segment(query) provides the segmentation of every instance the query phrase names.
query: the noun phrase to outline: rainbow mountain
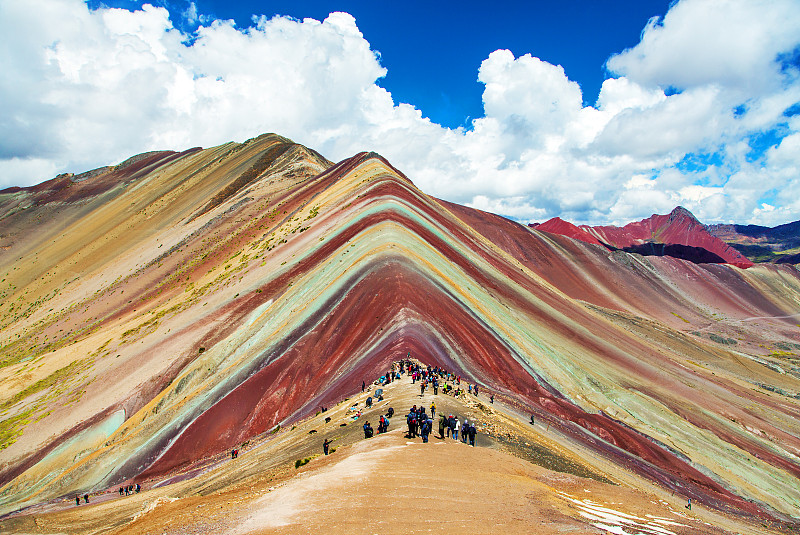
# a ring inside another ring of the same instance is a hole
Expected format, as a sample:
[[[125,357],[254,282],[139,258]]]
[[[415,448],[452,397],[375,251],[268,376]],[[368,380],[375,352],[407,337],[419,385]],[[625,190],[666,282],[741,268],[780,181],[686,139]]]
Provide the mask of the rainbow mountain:
[[[303,418],[358,391],[364,377],[375,377],[406,355],[453,370],[615,465],[726,513],[796,523],[800,517],[800,329],[800,274],[794,265],[757,264],[746,269],[723,263],[695,263],[667,256],[643,256],[527,227],[501,217],[427,196],[380,155],[364,152],[335,164],[316,152],[275,134],[206,149],[141,154],[120,164],[0,193],[0,514],[78,492],[166,476],[242,442]]]

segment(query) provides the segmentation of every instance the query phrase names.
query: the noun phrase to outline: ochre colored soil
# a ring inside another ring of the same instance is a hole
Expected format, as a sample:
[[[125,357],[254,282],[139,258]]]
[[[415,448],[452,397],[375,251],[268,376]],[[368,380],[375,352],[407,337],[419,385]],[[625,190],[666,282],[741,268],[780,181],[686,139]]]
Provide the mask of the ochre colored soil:
[[[366,410],[364,401],[371,392],[361,393],[286,430],[264,435],[244,449],[236,460],[222,455],[205,459],[182,474],[145,482],[142,493],[120,498],[116,488],[90,498],[91,504],[76,507],[72,499],[35,507],[0,523],[2,533],[72,533],[159,534],[225,533],[236,534],[343,533],[433,533],[455,530],[468,533],[585,534],[627,533],[670,534],[779,533],[768,528],[709,511],[698,503],[688,512],[683,496],[673,495],[627,472],[605,472],[614,465],[601,458],[586,457],[586,450],[543,425],[530,426],[505,405],[489,403],[488,395],[455,397],[427,392],[421,397],[418,386],[405,377],[385,387],[385,400]],[[428,406],[435,401],[439,413],[452,413],[476,422],[479,431],[476,448],[439,436],[437,424],[428,444],[405,435],[404,414],[413,403]],[[374,425],[390,405],[396,411],[388,433],[364,440],[361,425],[367,419]],[[324,438],[332,438],[335,451],[328,456],[320,455]],[[310,457],[310,462],[296,470],[294,461]],[[360,408],[364,414],[353,422],[352,415]]]

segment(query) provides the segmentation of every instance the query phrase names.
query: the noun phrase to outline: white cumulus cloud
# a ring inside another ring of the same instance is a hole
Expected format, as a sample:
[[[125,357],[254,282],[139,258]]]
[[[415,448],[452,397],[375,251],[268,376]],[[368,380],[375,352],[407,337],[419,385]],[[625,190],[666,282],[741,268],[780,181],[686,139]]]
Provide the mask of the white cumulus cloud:
[[[254,17],[251,27],[239,28],[231,21],[209,19],[193,3],[173,22],[167,9],[146,5],[138,10],[90,9],[80,0],[0,0],[0,187],[37,183],[63,171],[78,172],[119,161],[146,150],[208,146],[277,131],[336,160],[365,149],[381,152],[427,193],[527,221],[559,216],[580,223],[623,223],[683,204],[705,222],[729,221],[777,224],[800,217],[800,119],[790,111],[800,104],[800,5],[796,0],[681,0],[661,19],[653,19],[644,29],[639,44],[608,59],[609,78],[604,82],[596,106],[584,106],[580,87],[560,67],[541,60],[532,53],[516,57],[508,50],[493,51],[476,69],[483,91],[484,114],[468,128],[449,129],[428,120],[412,104],[398,103],[377,82],[387,70],[349,13],[331,13],[325,20]],[[201,24],[190,36],[175,27],[186,21]]]

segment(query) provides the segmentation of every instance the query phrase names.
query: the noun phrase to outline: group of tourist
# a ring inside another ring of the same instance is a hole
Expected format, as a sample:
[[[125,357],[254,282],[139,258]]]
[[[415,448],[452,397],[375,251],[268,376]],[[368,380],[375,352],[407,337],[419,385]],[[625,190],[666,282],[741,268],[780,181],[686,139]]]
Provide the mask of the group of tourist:
[[[441,387],[443,394],[452,395],[456,397],[462,396],[466,392],[461,386],[462,378],[461,376],[448,371],[441,367],[423,366],[408,359],[399,362],[400,373],[407,372],[412,380],[412,384],[419,382],[420,386],[420,396],[424,395],[426,389],[430,386],[434,395],[438,395],[438,392]],[[467,393],[478,396],[479,392],[479,385],[467,383]],[[491,400],[493,404],[493,394]]]
[[[128,496],[135,493],[139,493],[141,490],[141,486],[137,483],[136,485],[132,484],[119,488],[119,494],[122,498],[122,496]],[[79,506],[81,503],[81,499],[83,499],[84,503],[87,504],[89,503],[89,495],[88,493],[81,496],[76,494],[75,498],[76,506]]]
[[[400,372],[408,371],[413,383],[420,382],[420,392],[423,396],[427,386],[431,385],[434,394],[438,393],[440,381],[451,381],[444,383],[443,394],[451,394],[457,397],[465,393],[461,386],[462,377],[439,367],[423,366],[408,359],[399,363]],[[463,443],[468,443],[474,447],[477,430],[474,423],[464,418],[463,425],[457,416],[441,414],[439,418],[439,438],[451,437],[455,440],[459,440],[459,434]],[[435,401],[430,404],[430,415],[429,417],[424,406],[413,406],[406,417],[407,421],[409,438],[421,437],[423,442],[427,442],[433,428],[433,421],[436,417],[436,406]],[[479,385],[467,384],[467,393],[477,396],[479,392]],[[495,401],[491,395],[491,402]]]
[[[478,396],[479,388],[477,384],[467,384],[467,391],[461,388],[461,376],[450,372],[441,367],[424,366],[408,358],[397,363],[376,381],[375,385],[386,385],[406,374],[411,379],[413,384],[418,382],[420,386],[420,394],[424,395],[426,388],[431,387],[435,396],[437,394],[442,382],[444,382],[443,393],[453,395],[457,397],[469,393]],[[408,429],[407,438],[421,438],[424,443],[428,442],[433,430],[434,420],[436,416],[436,406],[435,401],[430,404],[430,415],[422,404],[412,406],[405,418]],[[477,432],[474,423],[465,418],[463,422],[454,415],[439,415],[439,439],[452,438],[457,441],[461,436],[461,442],[474,446]],[[378,435],[387,432],[394,409],[389,407],[386,414],[380,416],[377,428]],[[365,439],[373,437],[375,432],[370,422],[366,420],[362,427]],[[351,417],[355,420],[363,415],[356,402],[349,411],[358,411]],[[365,402],[365,408],[371,408],[373,404],[373,397],[369,395]],[[323,444],[323,452],[328,455],[330,442],[327,438]],[[367,390],[367,381],[362,381],[362,393]],[[380,401],[384,398],[379,396]]]
[[[439,422],[439,428],[440,438],[451,437],[455,440],[459,440],[460,433],[462,443],[467,443],[474,447],[477,430],[474,423],[465,418],[463,424],[460,421],[457,416],[451,415],[447,416],[441,415]]]
[[[424,442],[428,442],[428,437],[432,428],[432,420],[426,413],[425,407],[421,405],[418,408],[415,404],[410,410],[406,417],[408,429],[408,437],[413,438],[420,436]]]
[[[132,484],[124,487],[119,487],[119,492],[120,496],[127,496],[134,493],[138,493],[141,491],[141,487],[138,483],[135,485]]]
[[[467,419],[462,423],[457,416],[451,415],[446,416],[442,414],[439,418],[438,427],[440,439],[451,438],[458,441],[461,434],[461,442],[468,443],[474,447],[477,430],[474,424]],[[407,438],[412,438],[421,437],[424,444],[427,443],[433,427],[433,418],[435,418],[435,403],[431,404],[431,416],[428,415],[424,406],[417,407],[413,405],[406,417],[408,429]]]
[[[381,415],[378,424],[378,432],[379,434],[388,432],[389,420],[390,415],[387,412],[387,416]],[[369,421],[366,421],[363,426],[365,438],[370,438],[374,435],[374,431]],[[393,414],[393,409],[390,408],[391,413]]]

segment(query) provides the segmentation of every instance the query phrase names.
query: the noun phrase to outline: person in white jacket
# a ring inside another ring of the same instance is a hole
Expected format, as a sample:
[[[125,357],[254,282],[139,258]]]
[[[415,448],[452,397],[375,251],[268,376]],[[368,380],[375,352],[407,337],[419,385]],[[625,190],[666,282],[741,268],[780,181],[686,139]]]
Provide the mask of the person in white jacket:
[[[453,438],[454,440],[458,440],[459,431],[461,427],[461,424],[458,418],[456,416],[453,432]]]

